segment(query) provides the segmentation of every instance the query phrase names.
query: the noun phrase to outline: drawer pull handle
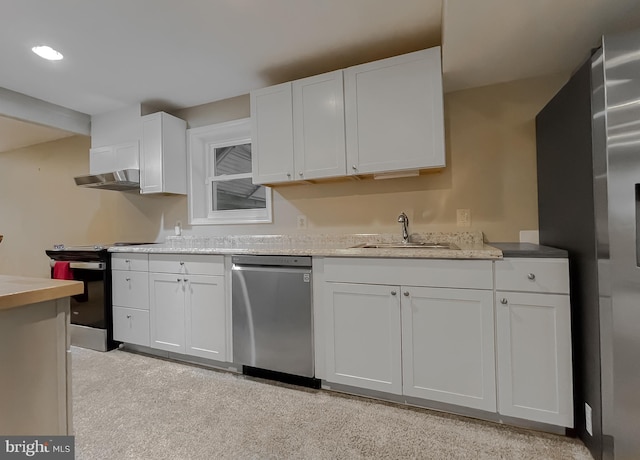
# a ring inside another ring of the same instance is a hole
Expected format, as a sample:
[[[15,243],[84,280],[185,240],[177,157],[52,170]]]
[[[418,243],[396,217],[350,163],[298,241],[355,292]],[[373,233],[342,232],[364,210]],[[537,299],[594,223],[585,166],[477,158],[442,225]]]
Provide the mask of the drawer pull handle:
[[[395,291],[391,291],[391,295],[394,296],[398,293],[394,290]]]
[[[404,291],[403,294],[404,296],[408,297],[410,295],[409,291]]]
[[[501,304],[506,305],[508,302],[506,298],[503,298],[500,300]]]
[[[534,273],[529,273],[527,277],[528,277],[529,280],[535,280],[536,277]]]

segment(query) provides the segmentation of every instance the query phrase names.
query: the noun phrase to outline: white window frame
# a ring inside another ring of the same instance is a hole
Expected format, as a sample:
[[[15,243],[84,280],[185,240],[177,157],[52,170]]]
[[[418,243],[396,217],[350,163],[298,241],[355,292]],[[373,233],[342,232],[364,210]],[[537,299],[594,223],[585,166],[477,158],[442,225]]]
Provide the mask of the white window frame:
[[[189,224],[194,225],[240,224],[272,223],[272,192],[269,187],[265,187],[266,207],[258,209],[243,209],[214,211],[212,204],[213,197],[212,190],[214,182],[252,177],[252,173],[244,173],[225,176],[211,176],[211,158],[217,148],[251,143],[251,127],[250,118],[236,120],[187,130],[188,157],[189,207]]]

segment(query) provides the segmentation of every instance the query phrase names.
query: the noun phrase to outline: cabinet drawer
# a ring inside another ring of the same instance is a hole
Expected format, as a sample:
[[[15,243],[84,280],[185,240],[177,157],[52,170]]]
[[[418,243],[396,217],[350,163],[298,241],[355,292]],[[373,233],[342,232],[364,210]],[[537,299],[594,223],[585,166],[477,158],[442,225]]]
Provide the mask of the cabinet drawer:
[[[148,254],[132,253],[114,253],[112,256],[112,269],[115,270],[144,271],[148,271]]]
[[[172,254],[149,254],[149,271],[159,273],[193,274],[212,275],[224,275],[224,256],[212,255],[173,254]]]
[[[508,258],[495,262],[495,286],[497,290],[569,294],[569,271],[567,259],[544,259]]]
[[[117,270],[112,270],[112,302],[115,306],[136,308],[148,310],[149,306],[149,291],[148,272],[136,272]]]
[[[150,345],[149,336],[150,336],[149,321],[149,311],[122,307],[113,307],[113,336],[114,340],[127,343],[148,346]]]
[[[444,260],[440,259],[350,258],[326,258],[324,264],[324,275],[326,281],[353,283],[380,284],[414,286],[483,289],[489,290],[493,288],[493,281],[492,262],[487,260]]]

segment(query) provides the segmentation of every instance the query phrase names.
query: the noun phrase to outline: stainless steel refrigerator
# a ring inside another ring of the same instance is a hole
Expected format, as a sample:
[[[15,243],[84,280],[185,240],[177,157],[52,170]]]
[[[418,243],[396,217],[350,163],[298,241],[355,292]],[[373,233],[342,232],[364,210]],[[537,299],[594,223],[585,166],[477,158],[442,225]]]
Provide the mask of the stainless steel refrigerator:
[[[536,117],[538,191],[540,244],[568,249],[570,257],[576,434],[582,439],[596,459],[640,459],[640,30],[617,35],[604,36],[601,45]]]

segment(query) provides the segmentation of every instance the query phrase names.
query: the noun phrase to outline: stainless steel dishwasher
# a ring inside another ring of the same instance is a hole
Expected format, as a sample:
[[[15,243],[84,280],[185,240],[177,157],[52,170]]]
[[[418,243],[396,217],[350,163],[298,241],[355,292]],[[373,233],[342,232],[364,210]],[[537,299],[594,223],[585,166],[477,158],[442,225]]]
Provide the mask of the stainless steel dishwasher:
[[[309,378],[314,377],[311,262],[311,257],[245,255],[232,257],[232,300],[233,354],[234,362],[244,365],[243,370],[247,375],[247,367]]]

